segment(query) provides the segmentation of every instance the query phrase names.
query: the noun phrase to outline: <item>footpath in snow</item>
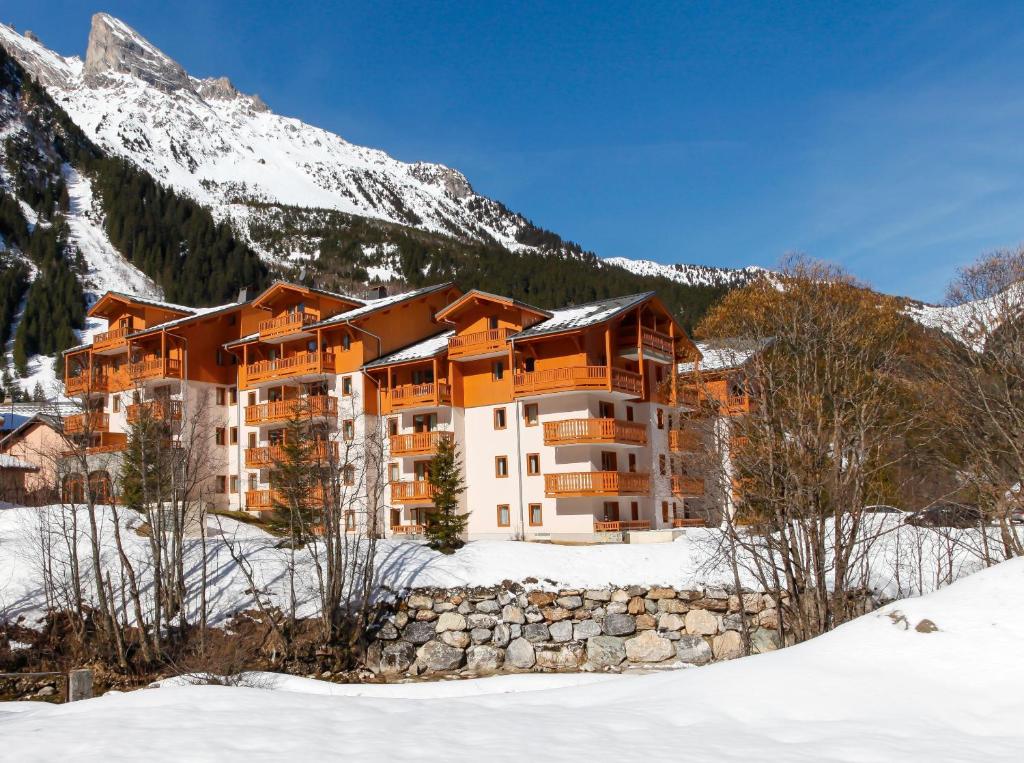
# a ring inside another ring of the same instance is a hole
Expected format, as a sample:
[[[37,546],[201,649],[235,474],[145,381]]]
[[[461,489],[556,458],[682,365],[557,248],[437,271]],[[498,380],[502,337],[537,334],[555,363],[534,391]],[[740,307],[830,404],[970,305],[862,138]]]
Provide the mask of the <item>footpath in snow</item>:
[[[481,758],[497,761],[549,760],[834,761],[1019,761],[1024,747],[1024,661],[1018,656],[1024,639],[1024,610],[1017,606],[1024,588],[1024,558],[986,569],[925,597],[896,602],[812,641],[785,650],[699,668],[645,676],[515,676],[415,686],[343,687],[303,679],[283,678],[271,689],[178,685],[107,696],[61,707],[28,702],[0,704],[0,729],[5,759],[24,762],[73,759],[82,763],[210,761],[443,760]]]

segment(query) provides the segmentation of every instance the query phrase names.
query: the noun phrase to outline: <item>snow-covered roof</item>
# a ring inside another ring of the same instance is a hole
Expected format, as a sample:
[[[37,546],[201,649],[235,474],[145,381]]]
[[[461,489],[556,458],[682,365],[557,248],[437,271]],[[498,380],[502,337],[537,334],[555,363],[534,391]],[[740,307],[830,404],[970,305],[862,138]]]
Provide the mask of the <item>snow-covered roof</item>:
[[[103,296],[113,296],[154,307],[179,312],[194,313],[202,308],[188,306],[157,300],[150,297],[130,293],[111,290],[105,293]]]
[[[336,315],[312,325],[313,328],[332,326],[362,317],[377,311],[423,295],[451,287],[451,281],[439,284],[425,287],[415,290],[377,299],[367,300],[363,306]]]
[[[0,469],[5,469],[26,470],[37,471],[38,467],[37,466],[24,461],[7,454],[0,454]]]
[[[365,364],[364,368],[372,368],[409,362],[431,358],[448,349],[448,339],[454,335],[455,330],[449,330],[401,349],[395,352]]]
[[[738,368],[742,366],[758,351],[768,343],[749,340],[733,339],[731,340],[720,340],[713,342],[698,342],[697,347],[703,356],[698,365],[693,362],[680,363],[678,367],[679,373],[692,373],[698,368],[703,371],[717,371]]]
[[[572,307],[551,311],[551,318],[540,322],[514,335],[513,339],[523,339],[596,325],[604,322],[654,296],[655,292],[648,292],[607,299]]]
[[[129,338],[140,336],[150,333],[157,330],[164,330],[176,327],[186,323],[236,308],[241,307],[244,303],[233,302],[218,306],[203,308],[191,308],[193,314],[154,325],[129,334]]]

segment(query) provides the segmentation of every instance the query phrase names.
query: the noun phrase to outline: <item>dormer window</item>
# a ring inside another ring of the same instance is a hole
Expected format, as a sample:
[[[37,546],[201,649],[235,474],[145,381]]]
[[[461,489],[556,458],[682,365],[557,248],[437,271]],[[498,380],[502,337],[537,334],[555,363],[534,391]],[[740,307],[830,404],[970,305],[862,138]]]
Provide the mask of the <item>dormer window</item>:
[[[498,322],[498,318],[495,316],[490,316],[488,319],[488,328],[493,331],[499,327]]]

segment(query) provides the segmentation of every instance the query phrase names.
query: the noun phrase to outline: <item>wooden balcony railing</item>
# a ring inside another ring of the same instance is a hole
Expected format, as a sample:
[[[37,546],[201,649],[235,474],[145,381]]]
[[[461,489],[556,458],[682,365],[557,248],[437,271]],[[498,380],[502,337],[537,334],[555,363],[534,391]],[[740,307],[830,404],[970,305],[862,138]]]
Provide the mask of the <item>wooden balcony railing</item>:
[[[178,379],[182,378],[182,362],[176,358],[148,358],[140,361],[131,363],[129,367],[129,376],[134,382],[157,379],[173,378]]]
[[[701,448],[702,444],[700,434],[692,430],[688,429],[686,430],[671,430],[669,433],[669,440],[670,450],[674,452],[687,453],[691,453],[698,452]]]
[[[326,417],[333,418],[338,416],[338,402],[336,397],[322,395],[313,396],[266,402],[245,407],[245,423],[250,426],[259,424],[286,421],[293,418],[301,419]]]
[[[585,419],[571,419],[544,423],[544,444],[551,446],[579,444],[611,444],[644,445],[647,441],[647,428],[643,424],[607,418],[589,418]]]
[[[454,441],[454,433],[445,431],[430,431],[408,434],[401,434],[389,436],[390,454],[395,457],[414,456],[426,456],[434,454],[441,441],[450,442]]]
[[[103,412],[95,411],[90,412],[85,412],[64,417],[63,422],[65,435],[82,434],[88,430],[91,432],[107,432],[109,429],[109,415]]]
[[[681,390],[679,396],[679,403],[692,408],[699,408],[706,407],[723,415],[737,416],[751,413],[757,409],[757,399],[748,394],[718,396],[692,386]]]
[[[274,509],[276,504],[286,504],[287,500],[284,494],[278,490],[272,489],[245,490],[245,505],[248,510],[267,511]],[[319,504],[322,508],[324,492],[321,486],[314,486],[303,499],[308,508],[316,508]]]
[[[101,432],[97,436],[93,437],[85,448],[85,453],[88,455],[117,452],[124,450],[127,446],[127,434],[121,433]],[[73,457],[82,454],[79,449],[72,448],[63,450],[62,455],[66,457]]]
[[[114,374],[107,372],[98,372],[94,371],[91,375],[86,372],[65,378],[65,390],[67,395],[71,395],[91,393],[105,393],[115,391],[116,384]]]
[[[451,404],[451,388],[449,384],[442,382],[421,384],[410,384],[397,386],[385,392],[391,411],[421,407],[433,407]]]
[[[647,520],[630,520],[598,521],[594,521],[594,532],[619,532],[629,530],[650,530],[650,522]]]
[[[425,531],[425,525],[421,524],[409,524],[403,525],[391,525],[390,530],[393,535],[422,535]]]
[[[639,396],[642,392],[642,381],[640,375],[626,370],[604,366],[578,366],[530,372],[516,372],[513,378],[513,391],[516,396],[524,396],[567,391],[608,390]]]
[[[682,497],[699,497],[704,495],[705,491],[705,487],[703,479],[678,475],[672,475],[671,485],[673,494]]]
[[[689,518],[674,518],[672,521],[673,528],[707,527],[707,522],[705,519],[696,517],[691,517]]]
[[[319,314],[310,312],[295,311],[279,317],[263,321],[258,324],[258,330],[261,340],[279,339],[293,334],[300,333],[308,326],[320,320]]]
[[[152,401],[130,404],[126,410],[126,416],[128,423],[136,423],[142,419],[144,414],[148,414],[153,421],[180,421],[182,417],[182,402],[177,400]]]
[[[298,376],[334,373],[335,369],[335,354],[328,352],[304,352],[272,360],[264,360],[249,364],[245,367],[246,379],[247,383],[257,383]]]
[[[118,348],[127,346],[127,337],[134,329],[128,326],[122,326],[107,331],[98,333],[93,336],[92,344],[94,352],[105,352]]]
[[[260,468],[271,467],[286,460],[288,456],[284,446],[280,445],[270,445],[244,449],[245,464],[246,468]],[[311,446],[306,460],[312,462],[327,462],[338,457],[339,449],[337,442],[315,441]]]
[[[671,358],[673,354],[674,341],[669,335],[647,328],[640,328],[639,344],[646,352]],[[636,353],[638,343],[635,326],[619,335],[619,346],[621,351]]]
[[[390,483],[392,500],[394,503],[413,504],[431,503],[436,490],[428,480],[414,480],[412,481],[399,481]]]
[[[448,341],[448,352],[449,358],[454,359],[497,353],[505,350],[508,337],[514,333],[513,329],[505,327],[450,337]]]
[[[547,497],[574,497],[636,495],[648,495],[650,491],[650,475],[642,473],[605,471],[591,471],[587,472],[570,472],[545,474],[545,493]]]

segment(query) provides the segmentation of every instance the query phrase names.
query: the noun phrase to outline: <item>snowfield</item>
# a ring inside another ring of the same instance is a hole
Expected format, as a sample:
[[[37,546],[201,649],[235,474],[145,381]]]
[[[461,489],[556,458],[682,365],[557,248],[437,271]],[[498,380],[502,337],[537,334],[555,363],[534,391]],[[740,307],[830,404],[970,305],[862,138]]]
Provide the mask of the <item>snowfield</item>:
[[[335,686],[305,679],[283,678],[271,689],[179,685],[106,696],[65,706],[25,703],[0,704],[0,729],[6,758],[23,762],[71,759],[84,763],[190,761],[450,760],[454,759],[537,760],[845,761],[1019,761],[1024,747],[1024,662],[1018,657],[1024,638],[1024,610],[1017,606],[1024,583],[1024,558],[989,568],[925,597],[897,602],[812,641],[785,650],[704,667],[644,676],[507,676],[454,683],[360,687]],[[916,627],[926,619],[938,627],[932,632]]]

